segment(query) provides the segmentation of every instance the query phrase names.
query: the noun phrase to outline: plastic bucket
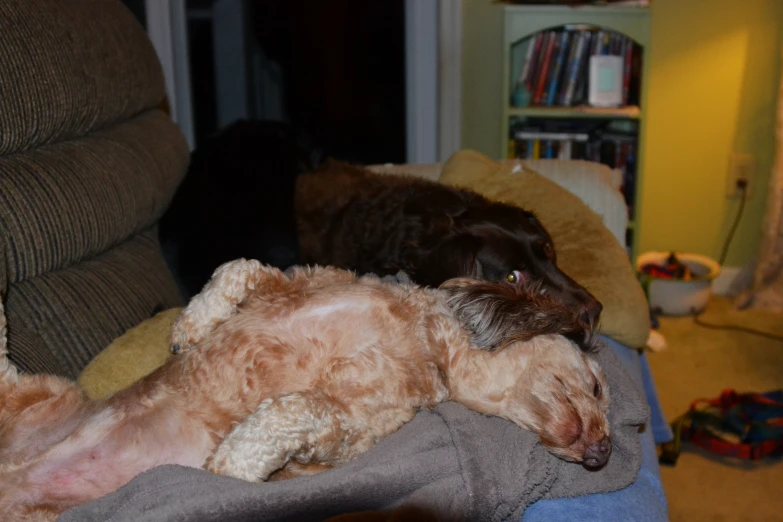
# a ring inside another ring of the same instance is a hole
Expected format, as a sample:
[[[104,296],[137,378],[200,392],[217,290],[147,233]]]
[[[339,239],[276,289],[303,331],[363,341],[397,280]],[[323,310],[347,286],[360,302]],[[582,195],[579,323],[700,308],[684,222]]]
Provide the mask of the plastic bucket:
[[[679,316],[702,312],[707,304],[711,295],[712,282],[720,274],[720,265],[713,259],[696,254],[684,253],[676,253],[677,258],[690,269],[692,276],[691,280],[666,279],[650,277],[646,285],[646,293],[651,310],[667,315]],[[655,264],[663,267],[672,252],[647,252],[640,255],[636,260],[637,271],[641,273],[641,267],[648,264]]]

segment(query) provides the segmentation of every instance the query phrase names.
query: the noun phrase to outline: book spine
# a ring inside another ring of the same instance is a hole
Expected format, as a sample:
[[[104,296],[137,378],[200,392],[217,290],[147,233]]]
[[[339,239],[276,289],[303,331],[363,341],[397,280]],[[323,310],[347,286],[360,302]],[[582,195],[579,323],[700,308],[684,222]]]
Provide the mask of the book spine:
[[[600,55],[602,52],[603,41],[604,31],[600,30],[596,33],[595,37],[592,50],[590,55]]]
[[[595,41],[596,36],[593,32],[586,35],[586,41],[580,63],[580,68],[577,77],[577,81],[573,98],[570,102],[570,104],[579,103],[584,101],[586,97],[587,86],[589,75],[589,58],[591,55],[591,49]]]
[[[536,47],[534,50],[533,62],[528,81],[528,87],[531,97],[531,103],[532,105],[534,95],[541,72],[544,52],[548,44],[550,36],[549,32],[538,33],[542,36],[537,43]]]
[[[571,159],[572,151],[571,153],[572,147],[572,140],[566,140],[562,142],[561,141],[561,145],[558,156],[558,159],[566,160]]]
[[[539,159],[540,157],[540,140],[536,139],[535,139],[533,144],[532,159]]]
[[[522,159],[526,158],[528,153],[527,148],[527,140],[517,140],[516,145],[516,158]]]
[[[557,100],[558,106],[565,106],[565,99],[568,85],[571,75],[571,71],[576,60],[577,56],[577,52],[582,32],[578,30],[571,30],[569,41],[569,47],[565,62]]]
[[[626,107],[629,103],[630,82],[632,63],[632,58],[634,50],[634,44],[632,40],[626,37],[625,42],[624,56],[623,77],[623,89],[622,102]]]
[[[539,104],[543,106],[547,105],[549,89],[551,85],[552,85],[556,62],[561,46],[561,33],[558,32],[553,35],[554,41],[551,51],[547,57],[547,63],[546,78],[540,98]]]
[[[560,43],[558,52],[552,75],[552,80],[550,84],[547,98],[546,105],[550,106],[554,105],[558,86],[560,82],[564,65],[566,54],[567,56],[571,33],[567,31],[563,31],[560,39]]]
[[[547,159],[551,159],[554,157],[554,153],[553,140],[545,140],[544,143],[545,147],[544,156]]]
[[[589,137],[588,133],[577,133],[555,132],[520,131],[517,131],[514,136],[515,139],[544,139],[561,140],[588,141]]]
[[[551,60],[552,54],[556,39],[556,33],[552,32],[548,38],[547,46],[543,56],[541,69],[539,74],[538,83],[534,97],[534,104],[539,105],[542,103],[543,95],[549,70],[549,64]]]
[[[530,38],[529,40],[524,63],[519,77],[517,81],[517,85],[525,85],[529,87],[529,76],[536,46],[542,35],[541,33],[537,33],[535,36]]]
[[[562,99],[561,104],[565,106],[570,105],[573,99],[575,90],[581,67],[581,62],[583,58],[585,49],[589,42],[590,34],[588,31],[581,31],[577,36],[573,61],[570,65],[565,88],[565,92]]]

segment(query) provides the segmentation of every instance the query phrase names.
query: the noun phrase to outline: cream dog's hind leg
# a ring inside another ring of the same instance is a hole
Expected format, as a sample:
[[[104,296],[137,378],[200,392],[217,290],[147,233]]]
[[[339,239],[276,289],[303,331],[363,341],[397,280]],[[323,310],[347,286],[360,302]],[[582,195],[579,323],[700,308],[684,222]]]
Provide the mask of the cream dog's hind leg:
[[[336,464],[353,457],[356,452],[353,446],[342,443],[351,434],[344,429],[346,419],[342,417],[332,403],[315,392],[298,392],[264,400],[256,411],[238,425],[224,438],[207,463],[207,469],[212,472],[252,481],[266,480],[272,473],[282,468],[291,458],[303,463],[315,462]]]

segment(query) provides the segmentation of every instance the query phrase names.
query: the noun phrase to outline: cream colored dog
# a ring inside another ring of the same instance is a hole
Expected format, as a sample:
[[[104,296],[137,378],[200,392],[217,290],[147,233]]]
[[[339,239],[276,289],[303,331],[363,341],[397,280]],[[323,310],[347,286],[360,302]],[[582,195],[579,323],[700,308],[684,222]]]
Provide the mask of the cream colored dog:
[[[72,383],[53,376],[17,375],[10,370],[0,382],[0,520],[50,520],[65,509],[110,493],[150,467],[169,463],[193,466],[249,480],[264,480],[279,469],[292,475],[332,467],[353,458],[411,419],[418,410],[452,399],[484,414],[501,416],[537,433],[542,443],[558,457],[595,466],[603,464],[611,451],[607,419],[608,387],[596,361],[561,335],[541,335],[491,352],[473,349],[471,335],[457,319],[467,307],[483,305],[460,297],[468,282],[449,281],[445,290],[424,289],[411,285],[386,285],[379,280],[329,268],[297,269],[289,276],[253,261],[239,260],[221,266],[204,289],[181,314],[172,330],[172,347],[182,353],[141,381],[103,401],[91,401]]]

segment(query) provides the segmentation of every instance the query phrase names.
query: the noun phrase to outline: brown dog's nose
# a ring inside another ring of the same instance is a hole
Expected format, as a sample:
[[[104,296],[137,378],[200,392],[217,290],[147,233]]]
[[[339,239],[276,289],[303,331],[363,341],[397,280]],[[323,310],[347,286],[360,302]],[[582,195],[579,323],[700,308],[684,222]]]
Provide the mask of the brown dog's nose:
[[[612,450],[612,445],[609,437],[604,437],[604,438],[589,445],[585,450],[583,462],[586,467],[593,468],[598,468],[603,466],[607,462]]]
[[[602,311],[603,307],[599,301],[593,299],[586,304],[584,308],[582,313],[581,318],[585,326],[595,326]]]

